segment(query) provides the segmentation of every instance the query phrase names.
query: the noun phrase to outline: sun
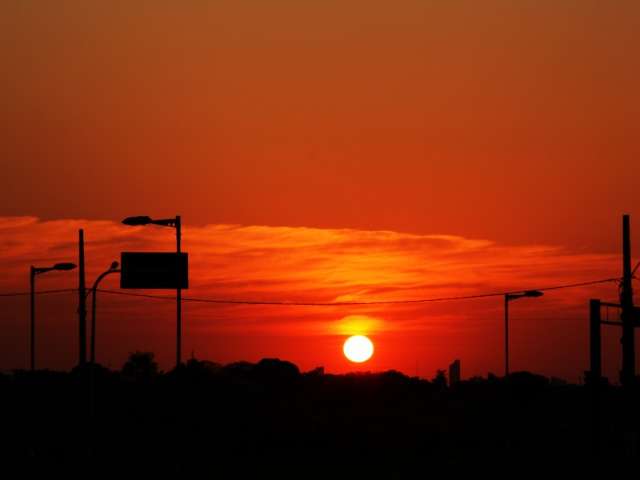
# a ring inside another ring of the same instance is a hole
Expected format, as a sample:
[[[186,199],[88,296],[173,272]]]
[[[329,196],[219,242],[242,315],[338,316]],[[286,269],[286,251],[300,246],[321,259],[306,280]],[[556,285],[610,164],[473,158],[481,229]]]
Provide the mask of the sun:
[[[357,363],[361,363],[370,359],[374,352],[374,345],[368,337],[361,335],[356,335],[348,338],[343,345],[343,351],[346,358],[352,362]]]

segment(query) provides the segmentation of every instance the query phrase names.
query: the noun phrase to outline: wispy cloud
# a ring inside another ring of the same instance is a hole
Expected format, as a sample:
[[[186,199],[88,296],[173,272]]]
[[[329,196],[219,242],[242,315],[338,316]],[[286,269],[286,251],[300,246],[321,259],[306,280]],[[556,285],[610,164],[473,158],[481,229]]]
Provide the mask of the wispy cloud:
[[[182,244],[190,256],[190,287],[185,296],[221,299],[304,302],[409,300],[543,287],[616,276],[618,259],[613,255],[571,252],[561,247],[545,245],[500,245],[488,240],[469,239],[450,235],[418,235],[395,232],[233,225],[209,225],[196,227],[186,225]],[[190,304],[185,308],[192,334],[197,334],[201,344],[208,335],[274,335],[295,336],[342,335],[350,333],[432,335],[475,334],[501,315],[499,301],[467,302],[418,305],[338,307],[269,307]],[[4,291],[26,290],[28,265],[76,260],[77,229],[85,229],[88,277],[90,282],[124,251],[171,251],[174,247],[174,231],[160,227],[126,227],[111,221],[79,220],[42,221],[32,217],[0,217],[0,288]],[[153,315],[170,323],[166,302],[109,296],[100,303],[105,315],[130,318]],[[536,308],[550,316],[555,312],[574,317],[585,308],[586,292],[579,290],[567,290],[536,303]],[[23,324],[14,320],[25,315],[15,303],[2,309],[4,339],[25,335]],[[42,282],[49,288],[75,286],[75,275],[54,274]],[[605,286],[591,289],[588,294],[610,296],[613,289]],[[522,317],[534,315],[530,302],[522,302]],[[109,288],[116,288],[117,281],[110,279]],[[490,334],[498,339],[500,333],[494,328]]]

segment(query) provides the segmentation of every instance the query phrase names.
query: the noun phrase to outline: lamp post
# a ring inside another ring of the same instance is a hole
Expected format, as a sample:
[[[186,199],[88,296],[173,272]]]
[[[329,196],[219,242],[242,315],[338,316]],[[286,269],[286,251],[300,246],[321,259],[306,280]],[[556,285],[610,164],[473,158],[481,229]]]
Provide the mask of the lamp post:
[[[509,374],[509,302],[520,298],[527,297],[537,298],[543,296],[543,292],[536,290],[527,290],[527,291],[512,293],[507,293],[504,295],[505,315],[505,330],[504,328],[505,336],[504,340],[505,342],[505,379]]]
[[[181,218],[179,215],[174,218],[166,219],[159,219],[155,220],[148,216],[135,216],[125,218],[121,223],[131,226],[141,226],[150,224],[175,228],[176,230],[176,248],[177,254],[181,253]],[[181,297],[181,287],[176,288],[176,314],[177,318],[176,335],[176,368],[181,364],[181,348],[182,326]],[[180,260],[177,256],[177,263]]]
[[[50,267],[37,267],[31,266],[30,269],[30,370],[35,371],[35,280],[36,276],[53,270],[64,271],[72,270],[76,268],[76,265],[72,263],[58,263]]]
[[[90,350],[90,362],[92,365],[95,364],[95,350],[96,328],[96,298],[97,288],[102,279],[106,276],[113,273],[120,273],[118,261],[113,261],[108,270],[107,270],[97,277],[93,285],[91,290],[92,294],[92,312],[91,327]]]

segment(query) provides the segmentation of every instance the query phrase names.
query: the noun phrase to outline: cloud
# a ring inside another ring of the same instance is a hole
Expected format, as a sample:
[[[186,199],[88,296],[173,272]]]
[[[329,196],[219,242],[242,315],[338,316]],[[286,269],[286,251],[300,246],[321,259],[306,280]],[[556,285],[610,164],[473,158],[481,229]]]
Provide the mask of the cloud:
[[[208,225],[184,228],[183,248],[190,253],[190,296],[271,301],[312,302],[401,300],[542,287],[616,275],[616,257],[606,254],[573,253],[559,247],[542,245],[504,246],[485,240],[478,240],[446,235],[415,235],[396,232],[229,225]],[[77,229],[85,229],[88,277],[94,277],[106,268],[123,250],[160,251],[174,249],[173,231],[162,227],[126,227],[111,221],[75,220],[40,221],[32,217],[0,217],[0,226],[4,231],[0,246],[4,288],[17,289],[24,286],[24,277],[29,264],[49,264],[76,258]]]
[[[573,252],[551,245],[501,245],[488,240],[469,239],[450,235],[417,235],[398,232],[232,225],[184,226],[183,249],[190,254],[190,289],[183,294],[187,297],[264,301],[308,302],[410,300],[544,287],[616,276],[619,261],[615,255]],[[311,336],[342,335],[367,331],[382,334],[414,332],[446,335],[461,331],[475,332],[502,315],[500,300],[391,306],[309,307],[232,306],[195,303],[185,304],[185,311],[192,333],[203,336],[221,334]],[[2,291],[25,290],[28,286],[27,268],[32,264],[47,265],[60,261],[76,261],[77,229],[84,228],[86,241],[87,275],[89,283],[124,251],[172,251],[175,247],[174,230],[161,227],[127,227],[115,222],[75,219],[44,221],[31,217],[0,217],[0,268],[3,273],[0,283]],[[167,302],[110,296],[101,301],[103,315],[130,321],[141,316],[160,318],[165,325],[172,321]],[[559,294],[549,294],[536,307],[548,313],[562,308],[565,315],[577,315],[577,311],[585,308],[585,291],[567,290]],[[43,288],[75,287],[76,275],[56,272],[38,279]],[[4,309],[3,320],[9,333],[19,327],[12,319],[25,315],[14,305]],[[610,295],[611,287],[590,289],[589,294]],[[531,302],[522,301],[521,316],[531,315]],[[117,290],[117,280],[111,278],[104,286]]]

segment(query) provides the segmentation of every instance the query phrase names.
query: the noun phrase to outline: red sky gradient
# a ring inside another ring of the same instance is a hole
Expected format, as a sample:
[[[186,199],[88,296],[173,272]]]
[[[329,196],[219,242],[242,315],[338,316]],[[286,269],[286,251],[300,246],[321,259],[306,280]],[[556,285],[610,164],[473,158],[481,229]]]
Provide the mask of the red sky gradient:
[[[315,302],[401,300],[475,294],[544,287],[618,276],[620,265],[618,255],[573,252],[563,248],[543,245],[507,246],[488,241],[441,235],[415,235],[386,231],[337,230],[282,227],[217,225],[196,227],[185,225],[183,246],[190,255],[190,287],[184,297],[266,301]],[[225,363],[243,359],[254,361],[267,356],[290,359],[305,370],[321,365],[336,373],[355,369],[397,369],[413,375],[431,376],[437,368],[445,368],[455,357],[462,360],[465,376],[503,371],[503,305],[502,297],[413,305],[341,306],[323,307],[223,305],[184,303],[184,353]],[[4,217],[0,222],[3,279],[0,283],[1,291],[28,291],[28,265],[45,266],[58,261],[76,261],[77,228],[85,228],[89,283],[124,251],[169,251],[174,248],[174,230],[159,227],[127,227],[115,222],[83,220],[41,221],[32,217]],[[511,311],[512,369],[527,369],[576,380],[587,365],[588,298],[615,301],[617,288],[614,284],[548,292],[542,299],[514,301]],[[104,294],[99,296],[98,361],[119,368],[128,352],[140,349],[155,351],[166,369],[174,360],[175,302]],[[77,359],[77,296],[72,293],[38,297],[39,365],[53,368],[70,368]],[[28,338],[28,297],[0,298],[3,331],[0,363],[6,367],[26,367]],[[369,334],[377,346],[374,358],[362,366],[351,365],[342,357],[341,347],[346,335]],[[77,273],[53,272],[38,277],[38,289],[76,287]],[[619,360],[613,332],[608,343],[606,365],[615,378]],[[118,279],[109,276],[102,288],[118,289]],[[145,291],[174,297],[172,291]]]
[[[550,285],[619,275],[620,215],[632,214],[635,253],[639,252],[640,104],[640,56],[636,55],[640,29],[640,3],[635,0],[456,0],[323,0],[112,1],[108,2],[7,0],[0,3],[0,193],[2,290],[27,288],[28,265],[68,257],[80,226],[88,232],[90,280],[123,250],[170,248],[171,232],[123,230],[117,222],[128,215],[184,216],[186,249],[191,253],[193,296],[261,299],[416,298]],[[276,356],[291,359],[307,369],[320,364],[336,372],[350,368],[340,356],[340,320],[351,315],[369,316],[377,353],[369,367],[399,369],[428,376],[460,356],[464,374],[501,372],[501,302],[497,300],[372,309],[308,309],[185,305],[185,351],[220,361]],[[615,289],[604,286],[514,302],[513,365],[576,379],[586,367],[586,317],[588,297],[615,300]],[[100,358],[117,368],[131,349],[153,349],[167,368],[173,357],[173,308],[162,302],[104,295]],[[40,299],[43,365],[67,369],[75,359],[74,298],[62,295]],[[0,369],[25,366],[27,300],[0,299],[2,322]],[[38,279],[41,287],[73,283],[73,275],[49,274]],[[617,369],[616,337],[609,341],[609,376]]]

